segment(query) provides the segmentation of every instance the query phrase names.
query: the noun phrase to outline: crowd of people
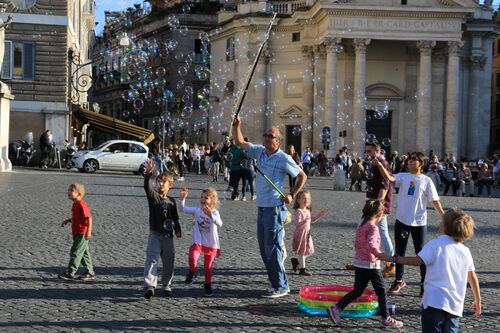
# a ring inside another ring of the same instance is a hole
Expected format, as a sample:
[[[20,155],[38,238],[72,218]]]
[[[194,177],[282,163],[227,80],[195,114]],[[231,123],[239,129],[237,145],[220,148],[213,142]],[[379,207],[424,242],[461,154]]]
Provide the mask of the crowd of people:
[[[377,142],[365,144],[364,159],[359,158],[353,163],[346,148],[342,148],[333,162],[337,171],[366,180],[366,202],[363,208],[354,243],[355,253],[352,264],[355,273],[353,289],[336,304],[328,308],[328,314],[333,324],[340,325],[342,310],[362,293],[370,281],[377,295],[382,327],[401,328],[404,322],[394,318],[388,311],[386,294],[398,294],[405,286],[404,265],[420,266],[420,302],[422,306],[422,332],[457,332],[459,328],[468,282],[472,288],[474,316],[479,316],[482,310],[479,285],[470,251],[463,243],[474,235],[474,222],[470,215],[458,209],[443,211],[437,189],[444,180],[445,192],[453,187],[453,179],[474,181],[466,164],[461,164],[462,177],[449,156],[442,164],[434,155],[429,161],[421,152],[413,152],[400,159],[395,152],[388,160]],[[286,205],[293,203],[295,230],[293,236],[293,247],[292,269],[305,277],[313,274],[306,267],[306,258],[315,253],[310,230],[312,225],[328,214],[328,210],[322,209],[312,216],[311,192],[302,190],[315,163],[323,163],[307,149],[300,155],[291,147],[285,152],[280,149],[283,138],[280,129],[273,127],[264,132],[262,144],[251,143],[244,136],[240,127],[240,118],[233,121],[234,141],[226,140],[222,146],[216,145],[188,146],[184,140],[178,145],[162,149],[160,140],[154,140],[150,147],[151,157],[145,166],[144,189],[148,200],[150,228],[144,270],[145,299],[153,298],[158,288],[158,265],[161,258],[163,267],[161,280],[164,296],[172,296],[172,283],[174,267],[174,237],[182,237],[181,226],[176,200],[168,194],[174,183],[174,171],[178,176],[177,181],[184,181],[185,172],[211,175],[216,183],[220,172],[233,189],[231,199],[239,199],[239,181],[243,179],[241,191],[244,199],[247,185],[257,204],[257,243],[270,286],[261,297],[278,298],[290,294],[290,288],[285,268],[286,250],[284,239],[284,225],[292,219]],[[192,206],[185,205],[189,192],[187,186],[180,189],[180,207],[184,213],[193,215],[192,243],[188,252],[188,269],[184,283],[192,284],[197,275],[197,263],[200,256],[204,255],[204,296],[213,296],[212,281],[215,259],[222,254],[218,231],[224,224],[218,209],[218,192],[212,188],[202,189],[199,204]],[[80,184],[71,184],[68,190],[68,198],[73,201],[72,217],[64,221],[62,225],[72,224],[73,244],[67,271],[58,276],[65,280],[74,280],[81,263],[85,270],[79,278],[85,281],[96,279],[89,250],[92,228],[92,215],[83,198],[86,189]],[[427,204],[431,204],[441,217],[440,229],[443,235],[427,243]],[[393,246],[386,217],[391,214],[393,186],[397,186],[399,190]],[[499,173],[487,174],[489,162],[483,161],[477,179],[478,186],[485,179],[495,180]],[[415,257],[406,257],[406,249],[410,236],[413,240]],[[391,287],[386,292],[384,278],[395,277]],[[364,184],[356,179],[351,185],[360,188]],[[289,192],[283,192],[287,178],[289,182]],[[253,183],[255,178],[256,198]]]

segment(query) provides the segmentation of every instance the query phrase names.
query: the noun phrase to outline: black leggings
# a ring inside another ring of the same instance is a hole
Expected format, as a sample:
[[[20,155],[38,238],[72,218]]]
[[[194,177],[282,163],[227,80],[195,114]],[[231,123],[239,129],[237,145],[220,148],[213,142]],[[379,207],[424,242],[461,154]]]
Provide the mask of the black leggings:
[[[380,269],[368,269],[355,267],[355,276],[354,289],[343,297],[336,305],[342,310],[350,303],[360,296],[361,296],[368,284],[370,281],[378,298],[379,309],[383,319],[387,318],[389,316],[387,308],[386,293],[384,284],[384,280]]]
[[[408,240],[411,234],[415,251],[415,254],[418,254],[421,250],[425,242],[427,230],[427,226],[409,226],[404,224],[398,220],[396,220],[395,227],[395,253],[400,256],[405,256]],[[396,280],[399,281],[403,280],[404,270],[404,266],[396,263]],[[426,269],[426,265],[420,265],[421,284],[423,284],[425,279]]]

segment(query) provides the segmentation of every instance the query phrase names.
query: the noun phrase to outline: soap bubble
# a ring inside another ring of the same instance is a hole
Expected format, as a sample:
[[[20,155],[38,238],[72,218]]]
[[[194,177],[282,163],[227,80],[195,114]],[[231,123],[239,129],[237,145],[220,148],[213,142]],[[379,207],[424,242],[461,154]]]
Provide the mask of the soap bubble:
[[[229,162],[233,160],[233,154],[231,152],[227,152],[226,155],[226,160]]]
[[[201,101],[200,99],[199,105],[199,109],[202,111],[208,111],[208,110],[210,106],[210,102],[206,99],[202,99]]]
[[[178,73],[179,75],[183,76],[187,75],[188,70],[187,67],[183,66],[181,66],[180,68],[179,66]]]
[[[405,239],[409,237],[409,232],[406,230],[402,230],[401,235],[402,238]]]
[[[183,119],[187,119],[191,117],[192,115],[193,109],[190,107],[185,107],[182,109],[181,116]]]
[[[384,147],[389,147],[391,144],[391,139],[389,138],[385,138],[381,140],[383,141],[381,142]]]
[[[366,143],[371,144],[373,144],[377,142],[376,135],[374,134],[367,134],[366,137]]]
[[[301,127],[299,126],[294,126],[292,130],[292,134],[296,136],[299,136],[301,133]]]
[[[157,68],[155,73],[158,77],[162,77],[166,75],[166,69],[163,67],[161,66]]]
[[[128,118],[130,116],[130,112],[127,110],[123,110],[122,114],[124,118]]]
[[[133,103],[133,107],[137,110],[141,110],[144,106],[144,101],[141,99],[135,99]]]

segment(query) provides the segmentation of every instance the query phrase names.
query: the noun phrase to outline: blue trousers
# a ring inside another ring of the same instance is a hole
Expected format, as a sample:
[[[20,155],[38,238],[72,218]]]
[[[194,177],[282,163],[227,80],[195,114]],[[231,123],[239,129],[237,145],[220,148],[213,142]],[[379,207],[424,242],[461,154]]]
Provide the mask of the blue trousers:
[[[427,309],[422,309],[422,315],[421,319],[422,325],[422,332],[427,333],[458,333],[460,326],[460,317],[451,314],[443,310],[430,307],[425,308]]]
[[[286,290],[289,288],[286,273],[282,262],[283,252],[281,245],[281,241],[283,230],[283,225],[287,211],[285,205],[274,207],[258,207],[257,228],[257,235],[260,253],[267,271],[268,276],[272,286],[276,290],[281,289]]]

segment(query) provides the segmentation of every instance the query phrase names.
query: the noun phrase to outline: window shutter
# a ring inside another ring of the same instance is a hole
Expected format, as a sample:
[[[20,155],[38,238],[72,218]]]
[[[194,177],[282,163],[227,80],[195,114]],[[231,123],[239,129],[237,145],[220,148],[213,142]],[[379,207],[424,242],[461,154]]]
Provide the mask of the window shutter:
[[[24,43],[23,46],[23,79],[28,80],[33,80],[34,78],[35,62],[35,44],[33,43]]]
[[[4,44],[4,50],[5,50],[3,62],[1,70],[1,78],[4,79],[12,79],[12,66],[11,62],[12,56],[12,42],[10,41],[5,41]]]

